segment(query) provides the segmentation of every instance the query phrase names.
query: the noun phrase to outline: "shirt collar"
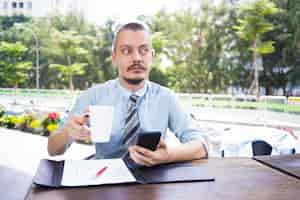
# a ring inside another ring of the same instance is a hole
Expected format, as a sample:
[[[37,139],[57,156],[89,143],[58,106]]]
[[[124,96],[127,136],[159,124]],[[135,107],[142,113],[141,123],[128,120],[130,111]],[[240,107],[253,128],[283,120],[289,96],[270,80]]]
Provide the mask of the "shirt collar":
[[[149,82],[150,81],[146,80],[144,85],[143,88],[140,89],[135,92],[134,93],[123,87],[120,82],[119,78],[116,79],[119,90],[120,88],[121,94],[125,97],[127,98],[125,99],[129,99],[129,97],[133,94],[134,94],[140,97],[144,96],[147,91],[147,89],[149,86]]]

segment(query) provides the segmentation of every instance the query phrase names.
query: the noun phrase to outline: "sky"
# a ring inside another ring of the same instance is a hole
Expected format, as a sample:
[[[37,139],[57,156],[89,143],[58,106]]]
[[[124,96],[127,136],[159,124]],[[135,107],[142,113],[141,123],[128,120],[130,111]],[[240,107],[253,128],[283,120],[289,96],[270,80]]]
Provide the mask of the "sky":
[[[103,24],[108,18],[112,18],[118,20],[125,20],[132,19],[139,15],[152,15],[159,10],[163,8],[167,11],[172,12],[176,10],[182,9],[183,7],[187,5],[187,2],[191,3],[194,0],[132,0],[110,0],[106,1],[96,0],[65,0],[68,1],[65,7],[70,8],[70,2],[72,2],[73,6],[76,7],[83,12],[88,21],[98,24]]]

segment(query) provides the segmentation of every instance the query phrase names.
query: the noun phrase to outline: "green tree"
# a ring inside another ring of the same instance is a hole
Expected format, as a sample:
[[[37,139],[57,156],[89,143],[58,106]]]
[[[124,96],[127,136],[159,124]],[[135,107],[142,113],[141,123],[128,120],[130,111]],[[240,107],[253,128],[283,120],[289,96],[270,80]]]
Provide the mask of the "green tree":
[[[102,43],[99,49],[94,54],[99,64],[97,65],[101,67],[104,79],[104,80],[108,80],[114,77],[116,77],[117,73],[116,74],[117,71],[112,65],[111,59],[112,43],[114,35],[114,26],[115,22],[114,21],[109,19],[100,29],[101,35],[101,39]]]
[[[0,16],[0,31],[3,30],[7,30],[11,28],[16,23],[24,23],[32,20],[30,19],[32,18],[25,16],[21,15],[17,15],[15,16]]]
[[[77,32],[73,31],[61,31],[63,32],[56,31],[53,35],[53,36],[56,41],[57,46],[56,47],[58,52],[61,52],[61,56],[62,54],[66,60],[66,64],[50,64],[50,69],[54,69],[59,71],[60,72],[62,77],[63,77],[68,81],[70,90],[74,90],[73,77],[75,75],[80,75],[84,74],[84,72],[83,68],[86,64],[75,62],[74,61],[75,59],[80,60],[77,58],[82,58],[86,56],[87,54],[87,50],[79,46],[82,41],[82,38]]]
[[[56,64],[50,64],[50,69],[53,69],[58,71],[59,72],[58,77],[62,79],[64,82],[64,80],[69,83],[69,89],[72,90],[74,89],[73,82],[73,77],[76,75],[83,75],[84,73],[84,68],[85,64],[79,63],[76,63],[68,65]]]
[[[190,56],[191,48],[191,43],[193,32],[193,28],[196,23],[196,19],[188,9],[183,12],[173,13],[169,14],[163,10],[162,10],[153,17],[151,26],[154,33],[153,47],[157,51],[156,55],[156,59],[154,61],[154,67],[163,67],[165,66],[160,66],[162,62],[161,58],[165,57],[171,63],[171,67],[167,68],[165,75],[169,78],[167,78],[168,86],[178,91],[187,91],[189,87],[186,83],[188,83],[190,79],[189,73],[185,73],[188,71],[188,64]]]
[[[273,93],[272,88],[279,89],[280,87],[283,91],[284,95],[292,95],[291,91],[295,87],[300,85],[300,64],[299,60],[300,54],[300,47],[299,43],[300,39],[300,1],[280,0],[275,0],[276,5],[283,11],[274,16],[269,18],[272,22],[276,28],[275,30],[267,34],[266,34],[265,38],[269,38],[276,42],[275,45],[276,51],[269,55],[263,57],[264,62],[264,67],[262,79],[263,79],[265,85],[266,93],[269,95]]]
[[[70,88],[70,83],[65,76],[63,76],[59,70],[58,76],[56,67],[56,70],[49,68],[50,64],[56,63],[62,65],[68,66],[68,60],[61,45],[59,45],[59,39],[61,39],[61,33],[70,32],[74,32],[73,36],[80,39],[80,43],[76,43],[76,48],[84,49],[84,55],[71,55],[71,63],[84,64],[83,72],[73,76],[73,87],[83,89],[96,82],[103,82],[104,80],[102,71],[102,59],[99,58],[98,54],[102,49],[103,40],[100,28],[87,22],[81,14],[77,14],[73,11],[65,16],[59,15],[52,15],[48,18],[35,19],[32,23],[26,25],[27,27],[31,27],[38,34],[40,41],[40,49],[41,83],[42,86],[48,88],[65,88],[68,83]],[[28,38],[23,42],[27,42],[27,46],[33,45],[32,36],[31,38],[25,35],[22,35],[23,39]],[[53,33],[59,36],[53,36]]]
[[[164,86],[167,86],[168,82],[168,78],[166,75],[166,66],[163,66],[163,59],[166,58],[167,58],[166,52],[164,52],[164,48],[168,42],[165,36],[162,32],[154,32],[152,36],[152,45],[154,52],[154,57],[150,74],[150,80],[160,84]]]
[[[0,75],[1,79],[5,82],[4,86],[17,88],[19,84],[20,84],[24,82],[29,78],[28,73],[28,71],[32,68],[32,64],[33,63],[24,61],[24,53],[28,50],[25,46],[18,42],[16,43],[0,42]]]
[[[273,30],[275,26],[267,20],[267,16],[274,15],[279,12],[279,10],[274,3],[269,0],[256,0],[243,5],[240,9],[241,15],[241,19],[238,20],[238,24],[234,28],[237,34],[240,38],[250,42],[251,44],[250,49],[253,53],[252,65],[254,69],[254,81],[251,88],[255,88],[255,94],[259,99],[259,74],[258,70],[257,59],[259,55],[270,54],[275,50],[273,45],[275,41],[263,41],[262,38],[263,35]]]
[[[217,6],[206,1],[202,1],[198,8],[193,8],[196,10],[187,9],[183,11],[169,14],[163,11],[159,12],[155,17],[153,21],[153,26],[156,31],[162,32],[167,41],[164,45],[163,52],[172,63],[172,67],[167,69],[168,80],[169,86],[178,91],[191,92],[225,92],[230,85],[231,71],[230,65],[231,59],[228,58],[228,47],[232,42],[229,36],[232,35],[229,31],[232,27],[228,23],[229,19],[228,9],[224,3]]]

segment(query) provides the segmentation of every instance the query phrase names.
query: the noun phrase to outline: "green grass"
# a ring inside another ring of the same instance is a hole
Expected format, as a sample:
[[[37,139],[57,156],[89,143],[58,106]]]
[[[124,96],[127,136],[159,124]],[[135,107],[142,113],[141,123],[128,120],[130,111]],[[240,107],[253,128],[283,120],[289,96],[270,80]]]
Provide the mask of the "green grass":
[[[190,105],[198,107],[206,107],[223,108],[246,109],[264,109],[281,112],[300,114],[300,105],[295,105],[279,103],[274,102],[267,100],[262,102],[242,101],[234,101],[223,99],[216,100],[216,99],[209,100],[202,98],[190,98],[190,96],[180,97],[184,104]],[[81,91],[57,90],[40,90],[38,91],[34,89],[17,89],[17,96],[26,96],[53,97],[65,97],[72,98],[80,94]],[[0,89],[0,95],[6,95],[15,96],[15,89]]]
[[[16,91],[13,89],[0,89],[0,95],[5,95],[14,96],[15,94],[19,96],[23,96],[27,97],[28,96],[43,97],[60,96],[65,97],[63,96],[73,97],[79,94],[81,92],[79,91],[60,90],[44,90],[44,89],[37,91],[39,90],[31,89],[17,89],[17,91]]]
[[[293,105],[287,104],[259,102],[238,101],[230,101],[214,100],[208,101],[210,100],[196,99],[188,99],[182,98],[182,99],[185,104],[189,104],[193,106],[200,107],[204,107],[225,108],[246,109],[258,109],[260,110],[265,109],[280,112],[282,112],[300,114],[300,105]]]

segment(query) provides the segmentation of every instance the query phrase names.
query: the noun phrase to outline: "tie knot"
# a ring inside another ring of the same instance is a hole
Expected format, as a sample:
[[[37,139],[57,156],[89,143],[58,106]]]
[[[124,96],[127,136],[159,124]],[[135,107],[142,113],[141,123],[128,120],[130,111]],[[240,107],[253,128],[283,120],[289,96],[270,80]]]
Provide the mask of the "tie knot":
[[[134,94],[130,96],[130,99],[135,105],[137,101],[137,99],[140,97],[138,96]]]

